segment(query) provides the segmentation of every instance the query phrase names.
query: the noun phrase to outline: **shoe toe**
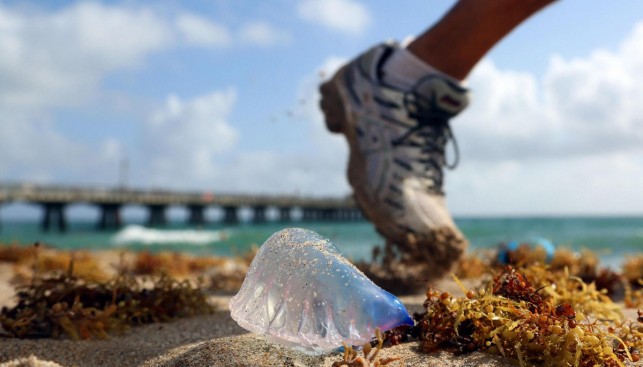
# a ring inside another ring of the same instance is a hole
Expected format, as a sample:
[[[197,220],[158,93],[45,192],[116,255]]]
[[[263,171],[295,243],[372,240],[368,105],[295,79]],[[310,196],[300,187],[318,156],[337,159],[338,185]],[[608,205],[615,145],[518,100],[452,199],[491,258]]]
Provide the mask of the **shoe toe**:
[[[456,228],[451,215],[447,209],[445,199],[443,195],[432,194],[422,185],[416,180],[411,178],[406,181],[403,189],[405,202],[405,212],[406,210],[405,220],[411,229],[420,234],[429,232],[444,227],[449,227]]]

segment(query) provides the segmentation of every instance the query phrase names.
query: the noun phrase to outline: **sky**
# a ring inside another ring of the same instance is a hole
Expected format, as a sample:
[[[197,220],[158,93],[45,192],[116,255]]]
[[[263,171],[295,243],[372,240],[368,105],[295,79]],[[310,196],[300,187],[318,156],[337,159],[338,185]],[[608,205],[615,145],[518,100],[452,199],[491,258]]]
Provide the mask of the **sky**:
[[[318,106],[317,84],[350,58],[383,40],[412,38],[438,19],[455,1],[314,0],[108,1],[0,1],[0,182],[28,182],[82,186],[116,187],[124,182],[132,188],[247,193],[343,196],[351,193],[344,174],[348,150],[342,137],[326,132]],[[459,167],[446,173],[445,189],[449,208],[457,215],[643,215],[643,1],[563,0],[542,11],[508,36],[481,61],[466,81],[473,94],[470,107],[451,122],[461,153]],[[11,204],[0,209],[4,217],[22,212],[21,205]]]

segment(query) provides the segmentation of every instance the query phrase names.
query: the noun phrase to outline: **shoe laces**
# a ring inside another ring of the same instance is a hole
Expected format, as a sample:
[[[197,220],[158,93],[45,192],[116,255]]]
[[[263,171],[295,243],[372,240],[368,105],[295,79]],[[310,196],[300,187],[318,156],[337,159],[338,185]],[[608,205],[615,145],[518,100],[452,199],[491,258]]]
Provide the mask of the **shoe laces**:
[[[439,194],[444,194],[442,189],[443,181],[443,167],[453,169],[459,164],[459,151],[456,139],[450,126],[449,121],[452,115],[438,108],[434,100],[420,95],[415,91],[410,91],[404,94],[404,103],[409,117],[417,121],[417,125],[411,127],[408,131],[393,142],[394,146],[404,145],[420,149],[421,154],[415,160],[424,166],[424,176],[433,182],[428,189]],[[453,142],[455,160],[449,164],[446,160],[445,148],[449,141]]]

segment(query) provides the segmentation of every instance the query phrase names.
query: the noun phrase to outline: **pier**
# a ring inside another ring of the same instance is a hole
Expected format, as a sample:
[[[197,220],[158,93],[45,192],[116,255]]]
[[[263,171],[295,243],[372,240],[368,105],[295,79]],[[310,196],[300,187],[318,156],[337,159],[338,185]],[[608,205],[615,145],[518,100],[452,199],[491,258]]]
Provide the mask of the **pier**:
[[[187,223],[194,226],[204,226],[208,221],[204,212],[211,207],[219,207],[223,214],[221,220],[227,223],[240,222],[239,213],[240,208],[248,208],[252,213],[251,220],[255,222],[267,221],[267,210],[272,209],[277,212],[277,220],[287,222],[293,220],[293,209],[301,210],[301,221],[346,221],[363,220],[363,215],[351,197],[340,198],[334,197],[311,197],[291,195],[251,195],[205,192],[180,192],[161,190],[146,190],[115,188],[102,188],[23,184],[0,184],[0,205],[15,202],[30,203],[42,207],[42,217],[41,226],[44,231],[55,230],[63,232],[69,229],[64,211],[68,206],[76,204],[90,204],[100,209],[96,224],[97,229],[114,229],[123,225],[120,212],[124,206],[136,205],[148,208],[147,226],[164,226],[168,224],[166,212],[169,207],[179,206],[188,209]]]

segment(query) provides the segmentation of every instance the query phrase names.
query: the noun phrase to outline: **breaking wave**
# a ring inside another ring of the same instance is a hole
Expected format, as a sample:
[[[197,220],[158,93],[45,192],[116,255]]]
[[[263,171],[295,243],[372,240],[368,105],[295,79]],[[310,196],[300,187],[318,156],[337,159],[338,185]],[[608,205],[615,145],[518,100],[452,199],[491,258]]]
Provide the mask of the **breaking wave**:
[[[148,228],[138,225],[128,225],[113,236],[112,243],[116,245],[141,244],[148,245],[166,245],[179,243],[202,246],[223,240],[227,237],[224,231],[208,230],[176,229],[154,229]]]

